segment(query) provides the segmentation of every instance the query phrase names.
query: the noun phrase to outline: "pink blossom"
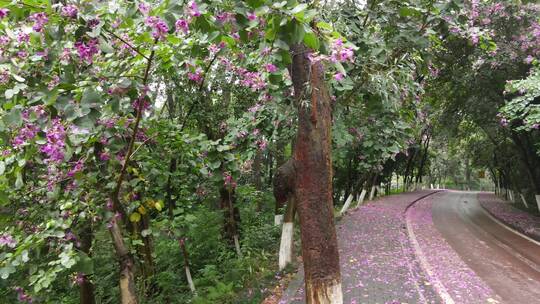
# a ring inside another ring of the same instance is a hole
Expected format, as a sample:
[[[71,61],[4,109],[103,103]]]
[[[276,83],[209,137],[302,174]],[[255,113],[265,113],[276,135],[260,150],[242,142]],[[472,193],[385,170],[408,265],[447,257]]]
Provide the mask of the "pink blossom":
[[[188,72],[187,77],[188,75],[188,79],[194,82],[199,83],[203,81],[203,73],[201,68],[197,68],[194,73],[190,72]]]
[[[264,65],[265,68],[268,73],[273,73],[277,72],[277,67],[274,65],[270,63]]]
[[[99,153],[99,159],[102,161],[106,161],[110,159],[110,154],[108,152],[104,151],[103,151]]]
[[[64,161],[64,153],[65,141],[66,133],[64,127],[61,122],[58,118],[52,120],[51,126],[46,131],[47,143],[40,148],[41,152],[46,154],[48,158],[47,162],[48,161],[58,163]]]
[[[11,40],[8,36],[4,35],[0,35],[0,46],[5,46],[9,44]]]
[[[35,13],[31,15],[30,14],[29,20],[34,21],[33,30],[36,32],[41,32],[44,26],[48,21],[48,18],[46,14],[47,13],[41,12],[37,13]]]
[[[13,248],[15,247],[17,243],[15,239],[10,235],[6,233],[5,233],[0,236],[0,246],[2,246],[2,247],[7,245],[8,247]]]
[[[211,44],[208,48],[210,54],[214,55],[218,53],[224,46],[225,45],[221,43],[217,45],[215,44]]]
[[[0,70],[0,85],[3,85],[8,83],[10,78],[10,75],[8,70],[2,69],[4,70]]]
[[[50,91],[52,90],[59,84],[60,80],[59,76],[58,75],[54,75],[50,81],[49,80],[48,86],[48,90]]]
[[[138,8],[141,13],[146,16],[147,15],[149,14],[150,10],[150,6],[144,2],[142,2],[138,4]]]
[[[157,39],[164,39],[167,34],[169,30],[168,26],[161,18],[154,16],[150,16],[145,19],[145,24],[150,27],[152,28],[152,36]]]
[[[220,23],[225,23],[230,21],[234,19],[234,15],[228,12],[223,12],[216,15],[216,20]]]
[[[187,20],[185,19],[178,19],[175,24],[176,32],[181,31],[185,34],[188,34],[189,32],[189,24]]]
[[[19,51],[17,53],[17,57],[19,57],[21,59],[26,59],[28,56],[28,52],[24,50]]]
[[[337,81],[342,81],[344,79],[345,75],[343,73],[339,72],[334,75],[334,79]]]
[[[5,8],[1,8],[0,11],[0,20],[4,19],[9,13],[10,12],[9,9]]]
[[[199,10],[197,3],[194,1],[190,1],[188,4],[188,10],[187,10],[189,15],[193,17],[197,17],[201,16],[201,12]]]
[[[62,64],[68,64],[71,59],[71,49],[67,48],[64,48],[62,52],[59,57],[60,60]]]
[[[23,32],[19,32],[17,35],[17,41],[20,43],[25,43],[29,42],[30,38],[29,34]]]
[[[224,186],[225,187],[230,187],[234,189],[235,187],[236,189],[237,184],[234,180],[232,176],[229,172],[225,172],[224,174],[223,172]]]
[[[256,16],[255,12],[251,12],[249,13],[248,13],[247,17],[249,21],[253,21],[257,20],[257,14]]]
[[[73,167],[69,170],[67,174],[69,177],[73,177],[76,173],[81,172],[82,172],[84,168],[84,164],[82,160],[78,160]]]
[[[72,18],[76,18],[78,13],[78,9],[77,8],[75,5],[68,5],[61,8],[61,15],[65,17]]]
[[[354,60],[354,51],[349,47],[345,47],[342,40],[338,39],[333,42],[331,49],[330,61],[335,62],[347,62],[345,61],[353,62]]]
[[[80,60],[86,62],[84,63],[91,64],[93,61],[93,57],[94,55],[99,53],[98,43],[98,39],[92,39],[87,42],[87,43],[80,41],[79,41],[75,43],[75,47],[77,50]]]
[[[100,24],[100,20],[99,18],[95,18],[90,20],[87,22],[87,24],[90,28],[94,28]]]
[[[259,150],[265,150],[268,144],[267,140],[263,139],[259,139],[258,141],[257,139],[256,145],[257,145]]]

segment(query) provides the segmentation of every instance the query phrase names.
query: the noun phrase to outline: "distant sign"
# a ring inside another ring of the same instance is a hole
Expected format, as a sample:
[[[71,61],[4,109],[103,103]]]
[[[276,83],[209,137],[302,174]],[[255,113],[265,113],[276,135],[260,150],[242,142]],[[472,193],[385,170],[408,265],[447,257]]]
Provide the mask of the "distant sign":
[[[485,178],[485,171],[481,170],[483,171],[479,171],[478,174],[478,178],[482,179]]]

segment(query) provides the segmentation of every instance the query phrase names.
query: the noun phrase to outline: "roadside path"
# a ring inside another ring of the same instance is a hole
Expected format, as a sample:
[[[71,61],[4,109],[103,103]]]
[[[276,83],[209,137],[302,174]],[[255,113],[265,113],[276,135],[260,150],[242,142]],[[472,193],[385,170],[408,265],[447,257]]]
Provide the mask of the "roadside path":
[[[411,202],[435,191],[420,191],[411,193],[381,197],[355,210],[351,211],[338,223],[337,227],[344,298],[344,303],[350,304],[371,303],[437,303],[441,302],[428,277],[422,269],[417,259],[413,248],[407,234],[405,215],[404,211]],[[305,303],[302,270],[289,285],[280,303]]]

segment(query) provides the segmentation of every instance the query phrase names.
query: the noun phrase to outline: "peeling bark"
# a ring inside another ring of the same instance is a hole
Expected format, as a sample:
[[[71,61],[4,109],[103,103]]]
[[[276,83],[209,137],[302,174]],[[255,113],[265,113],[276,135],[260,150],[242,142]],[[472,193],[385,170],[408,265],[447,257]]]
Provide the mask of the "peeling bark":
[[[301,227],[302,251],[305,274],[306,300],[308,304],[315,303],[342,303],[341,281],[338,248],[333,214],[332,185],[331,138],[332,111],[331,100],[324,79],[324,69],[321,63],[311,63],[307,57],[309,50],[303,45],[296,45],[291,48],[293,60],[291,72],[294,89],[295,102],[298,110],[298,126],[296,144],[294,154],[294,163],[296,175],[294,191]]]

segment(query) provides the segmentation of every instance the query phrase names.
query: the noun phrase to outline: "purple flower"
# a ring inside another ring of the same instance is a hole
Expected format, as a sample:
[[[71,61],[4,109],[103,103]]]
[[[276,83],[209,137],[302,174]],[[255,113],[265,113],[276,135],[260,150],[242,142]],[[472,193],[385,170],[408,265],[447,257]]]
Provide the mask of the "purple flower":
[[[0,46],[5,46],[9,44],[11,40],[8,36],[2,35],[0,37]]]
[[[27,142],[35,137],[39,131],[39,127],[31,123],[27,123],[18,133],[16,137],[13,139],[12,143],[13,147],[17,149],[18,148]]]
[[[194,73],[190,72],[189,71],[187,75],[189,80],[199,83],[203,81],[202,69],[198,67]]]
[[[65,17],[72,18],[76,18],[78,13],[78,9],[77,8],[75,5],[68,5],[61,8],[61,15]]]
[[[141,13],[146,16],[147,15],[148,15],[150,10],[150,6],[144,2],[140,2],[142,3],[139,3],[138,8]]]
[[[264,65],[265,68],[268,73],[273,73],[277,72],[277,67],[274,65],[270,63]]]
[[[354,53],[351,47],[344,47],[343,41],[340,39],[338,39],[333,42],[331,49],[330,61],[335,62],[347,62],[345,61],[353,62],[354,60]]]
[[[187,20],[185,19],[178,19],[175,24],[176,32],[181,31],[185,34],[188,34],[189,32],[189,24]]]
[[[234,189],[236,186],[237,185],[233,178],[231,174],[227,172],[226,171],[223,175],[224,183],[224,187],[230,187]]]
[[[190,1],[188,4],[188,10],[187,10],[189,15],[193,17],[197,17],[201,16],[201,12],[199,10],[198,6],[195,1]]]
[[[83,61],[88,64],[92,64],[94,55],[99,53],[98,43],[98,39],[91,39],[87,43],[80,41],[79,41],[75,43],[75,47],[77,50],[80,60]]]
[[[24,50],[19,51],[17,53],[17,57],[19,57],[21,59],[26,59],[28,56],[28,52]]]
[[[252,12],[248,14],[247,17],[249,21],[253,21],[257,20],[257,14],[256,16],[255,12]]]
[[[77,173],[83,171],[84,167],[84,164],[82,160],[78,160],[73,167],[69,170],[67,175],[70,177],[72,177]]]
[[[524,62],[527,64],[531,64],[534,60],[534,57],[533,57],[530,55],[529,55],[525,58]]]
[[[145,19],[145,24],[150,27],[152,28],[152,36],[157,39],[164,39],[167,34],[169,30],[168,26],[161,18],[154,16],[150,16]]]
[[[41,32],[43,29],[44,25],[48,22],[48,18],[46,14],[47,13],[41,12],[37,13],[35,13],[31,15],[30,14],[29,20],[34,21],[34,24],[32,28],[35,32]]]
[[[0,11],[0,20],[4,19],[9,13],[10,12],[9,9],[5,8],[1,8]]]
[[[268,144],[267,140],[263,139],[259,139],[258,141],[257,139],[256,145],[258,146],[259,150],[265,150]]]
[[[10,235],[6,233],[5,233],[0,236],[0,246],[7,246],[11,248],[13,248],[15,247],[17,243],[15,239]]]
[[[60,78],[56,75],[55,74],[48,84],[48,90],[50,91],[54,89],[59,83],[60,82]]]
[[[2,70],[0,70],[0,85],[7,84],[9,82],[10,76],[9,71],[4,69]]]
[[[47,162],[61,163],[64,159],[64,155],[65,139],[66,136],[64,127],[61,122],[58,118],[52,120],[52,126],[46,130],[47,143],[40,148],[41,152],[46,154],[48,158]]]
[[[104,151],[102,151],[101,153],[100,151],[99,157],[101,161],[106,161],[110,159],[110,154],[108,152]]]
[[[100,22],[99,18],[95,18],[90,20],[87,22],[87,24],[90,28],[94,28],[100,24]]]
[[[209,52],[213,55],[218,53],[224,46],[225,45],[221,43],[217,45],[215,44],[211,44],[208,48]]]
[[[84,283],[86,279],[85,280],[85,275],[84,273],[78,272],[73,279],[73,283],[74,285],[78,285],[80,286]]]
[[[344,79],[345,75],[343,73],[339,72],[337,73],[333,76],[336,81],[342,81]]]

